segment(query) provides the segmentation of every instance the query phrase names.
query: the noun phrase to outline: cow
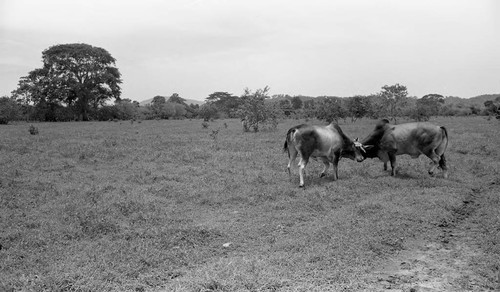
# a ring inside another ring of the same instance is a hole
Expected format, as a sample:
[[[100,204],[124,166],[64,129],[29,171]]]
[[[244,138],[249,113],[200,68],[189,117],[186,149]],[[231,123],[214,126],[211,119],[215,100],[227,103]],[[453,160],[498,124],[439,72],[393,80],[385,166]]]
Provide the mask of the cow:
[[[444,178],[448,177],[446,159],[444,154],[448,145],[448,134],[445,127],[425,122],[407,123],[396,125],[391,125],[387,119],[382,119],[376,125],[374,130],[367,137],[360,141],[355,140],[355,144],[365,158],[373,158],[377,157],[384,162],[384,170],[387,170],[387,162],[390,161],[391,165],[391,175],[396,177],[396,155],[408,154],[413,158],[418,158],[422,153],[432,160],[430,169],[427,171],[432,177],[435,173],[436,168],[442,168]]]
[[[288,152],[289,162],[287,167],[289,175],[291,175],[290,169],[296,158],[299,152],[301,157],[298,164],[299,168],[299,174],[300,180],[299,187],[304,187],[304,170],[310,158],[318,158],[324,163],[324,168],[319,177],[324,177],[332,162],[334,170],[333,177],[334,181],[338,179],[338,163],[341,157],[345,157],[360,162],[364,160],[363,156],[360,152],[360,148],[355,146],[354,142],[346,136],[338,125],[332,123],[326,126],[311,125],[303,124],[290,128],[287,133],[284,145],[284,151]]]

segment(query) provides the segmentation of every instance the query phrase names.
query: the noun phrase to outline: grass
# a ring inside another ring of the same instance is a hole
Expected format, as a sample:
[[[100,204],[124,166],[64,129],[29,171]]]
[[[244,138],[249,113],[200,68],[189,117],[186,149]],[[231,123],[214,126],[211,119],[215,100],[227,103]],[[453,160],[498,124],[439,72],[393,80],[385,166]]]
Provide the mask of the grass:
[[[305,189],[299,189],[297,168],[290,179],[286,171],[287,156],[281,151],[287,129],[304,121],[286,120],[278,125],[278,130],[243,134],[239,120],[215,121],[205,129],[198,120],[168,121],[146,121],[139,123],[90,122],[86,123],[38,123],[39,135],[30,135],[27,124],[22,123],[0,127],[0,290],[49,291],[295,291],[358,290],[367,289],[366,275],[386,259],[406,248],[412,240],[434,240],[442,236],[442,226],[458,226],[457,213],[467,198],[474,201],[474,208],[461,217],[461,227],[471,233],[470,245],[481,249],[485,254],[470,265],[494,288],[500,257],[500,222],[497,212],[499,205],[500,138],[498,122],[477,118],[454,118],[433,121],[447,127],[450,138],[448,153],[450,179],[434,178],[427,175],[428,158],[413,159],[399,156],[399,177],[390,177],[379,160],[368,160],[360,164],[349,160],[340,160],[338,181],[332,182],[330,177],[319,179],[322,163],[311,162],[308,169]],[[364,120],[340,125],[350,138],[363,137],[374,128],[374,121]]]

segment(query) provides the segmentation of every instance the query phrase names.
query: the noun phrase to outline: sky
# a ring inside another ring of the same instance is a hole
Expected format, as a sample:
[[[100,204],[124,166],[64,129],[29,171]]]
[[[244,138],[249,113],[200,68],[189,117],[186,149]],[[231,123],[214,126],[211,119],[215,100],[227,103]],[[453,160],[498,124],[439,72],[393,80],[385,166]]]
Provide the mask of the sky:
[[[270,95],[281,94],[315,96],[341,96],[366,95],[380,92],[384,85],[400,84],[407,86],[409,95],[419,97],[430,93],[467,98],[483,94],[500,93],[500,1],[494,0],[250,0],[120,0],[0,0],[0,96],[9,96],[21,77],[42,66],[42,51],[57,44],[84,43],[106,49],[116,60],[116,65],[122,75],[122,97],[140,101],[152,98],[157,95],[171,96],[174,92],[187,99],[203,100],[212,93],[221,91],[240,96],[246,88],[253,90],[270,86]]]

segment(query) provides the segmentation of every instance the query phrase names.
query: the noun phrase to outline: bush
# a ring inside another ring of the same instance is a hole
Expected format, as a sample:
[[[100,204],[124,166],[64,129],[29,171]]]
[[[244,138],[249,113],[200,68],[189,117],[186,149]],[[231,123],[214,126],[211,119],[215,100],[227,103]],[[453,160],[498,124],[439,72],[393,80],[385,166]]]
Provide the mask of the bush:
[[[97,120],[102,121],[106,121],[111,120],[118,119],[120,114],[119,113],[118,109],[114,106],[103,106],[97,110],[96,116]]]
[[[30,125],[29,130],[30,134],[33,135],[38,135],[39,133],[39,132],[38,128],[32,125]]]
[[[5,96],[0,98],[0,124],[7,124],[11,121],[17,119],[19,115],[19,107],[16,101],[12,99]]]

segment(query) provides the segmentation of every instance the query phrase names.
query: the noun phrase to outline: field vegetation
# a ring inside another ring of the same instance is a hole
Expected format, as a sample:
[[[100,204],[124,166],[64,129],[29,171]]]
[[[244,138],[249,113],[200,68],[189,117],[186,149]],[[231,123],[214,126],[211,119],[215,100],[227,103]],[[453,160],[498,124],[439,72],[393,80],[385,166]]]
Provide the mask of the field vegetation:
[[[286,171],[287,157],[282,151],[286,131],[305,120],[283,120],[272,130],[244,133],[239,119],[217,120],[203,127],[201,120],[151,120],[139,122],[92,122],[36,123],[38,135],[29,135],[29,124],[16,122],[0,127],[0,291],[383,291],[387,289],[406,291],[428,288],[440,291],[483,291],[499,289],[500,243],[500,123],[480,117],[433,118],[434,123],[447,127],[450,139],[448,151],[449,179],[427,175],[428,158],[411,159],[405,156],[398,157],[400,169],[398,177],[391,177],[378,160],[370,160],[360,163],[345,159],[339,162],[339,181],[331,182],[331,176],[319,179],[323,164],[312,161],[308,167],[305,189],[299,189],[297,168],[291,178]],[[350,138],[363,137],[373,129],[376,120],[362,119],[355,123],[348,122],[339,124]],[[314,120],[308,123],[323,124]]]

